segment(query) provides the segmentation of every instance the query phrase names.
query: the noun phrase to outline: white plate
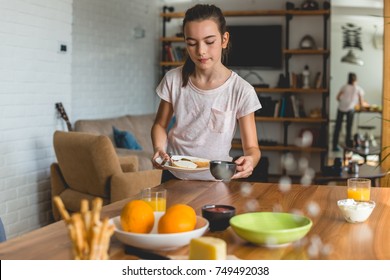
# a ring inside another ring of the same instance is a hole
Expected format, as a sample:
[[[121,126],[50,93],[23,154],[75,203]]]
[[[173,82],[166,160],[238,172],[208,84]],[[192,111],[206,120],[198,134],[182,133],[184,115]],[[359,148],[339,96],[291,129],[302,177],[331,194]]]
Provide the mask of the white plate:
[[[183,180],[191,180],[214,181],[219,181],[214,178],[210,171],[209,167],[190,169],[192,168],[183,168],[171,166],[169,164],[165,164],[163,168],[170,171],[175,177],[180,179]],[[192,160],[199,160],[208,161],[208,159],[207,159],[196,157],[180,155],[174,155],[170,157],[174,160],[179,160],[184,158]],[[161,164],[162,160],[161,158],[157,158],[156,161],[159,164]]]
[[[196,173],[201,172],[207,170],[209,170],[209,167],[197,168],[184,168],[172,166],[170,166],[168,162],[164,164],[164,169],[166,169],[172,171],[182,172],[191,173]],[[174,155],[170,157],[172,158],[171,159],[175,161],[183,159],[183,158],[188,159],[192,161],[210,161],[207,159],[189,156]],[[162,161],[162,158],[158,157],[155,161],[159,164],[161,165]]]
[[[179,233],[165,234],[158,234],[157,229],[158,221],[165,212],[154,212],[155,216],[155,221],[154,226],[150,234],[145,234],[133,233],[127,232],[122,230],[120,222],[120,216],[115,217],[110,220],[110,224],[114,224],[115,228],[114,233],[117,239],[125,244],[135,247],[143,249],[152,250],[170,250],[190,244],[190,239],[199,237],[203,235],[207,229],[209,225],[208,221],[204,218],[200,216],[197,216],[197,221],[195,229],[191,231]]]

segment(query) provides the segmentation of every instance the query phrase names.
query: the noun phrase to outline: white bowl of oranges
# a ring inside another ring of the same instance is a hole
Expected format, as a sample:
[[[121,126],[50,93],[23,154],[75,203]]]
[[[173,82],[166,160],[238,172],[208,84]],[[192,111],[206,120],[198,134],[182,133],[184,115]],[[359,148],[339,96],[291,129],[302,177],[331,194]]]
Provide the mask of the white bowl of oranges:
[[[133,200],[125,205],[122,210],[121,215],[113,218],[109,221],[115,226],[115,235],[118,240],[125,244],[142,249],[153,250],[172,250],[189,244],[191,239],[199,237],[203,235],[207,229],[209,225],[208,221],[201,216],[197,216],[193,208],[187,205],[181,204],[176,204],[171,206],[164,212],[154,212],[152,208],[146,203],[140,200]]]

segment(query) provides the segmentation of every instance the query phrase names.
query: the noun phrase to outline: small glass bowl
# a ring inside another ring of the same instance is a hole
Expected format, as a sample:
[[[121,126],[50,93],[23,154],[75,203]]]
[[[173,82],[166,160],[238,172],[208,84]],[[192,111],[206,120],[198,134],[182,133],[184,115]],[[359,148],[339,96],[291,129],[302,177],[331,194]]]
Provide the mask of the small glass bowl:
[[[343,216],[347,222],[352,223],[358,223],[366,221],[368,219],[376,205],[376,204],[373,200],[367,201],[356,201],[353,199],[344,199],[338,201],[337,204],[343,215]]]
[[[227,205],[220,205],[211,204],[207,205],[202,206],[202,216],[208,220],[209,222],[209,227],[210,231],[222,231],[229,227],[229,223],[231,216],[232,218],[235,214],[235,209],[233,206]]]

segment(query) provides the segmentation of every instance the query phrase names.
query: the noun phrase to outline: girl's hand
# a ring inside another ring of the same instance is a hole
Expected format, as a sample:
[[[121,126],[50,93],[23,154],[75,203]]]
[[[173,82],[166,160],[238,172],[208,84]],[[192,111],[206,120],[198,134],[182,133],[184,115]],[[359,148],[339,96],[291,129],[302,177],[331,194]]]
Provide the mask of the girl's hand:
[[[162,160],[162,162],[160,163],[164,163],[168,161],[171,161],[171,158],[169,154],[162,150],[158,150],[154,155],[152,159],[153,166],[158,169],[163,169],[163,164],[159,164],[156,161],[156,159],[160,157]]]
[[[245,178],[249,177],[252,173],[254,169],[253,165],[253,161],[251,157],[249,156],[242,156],[235,161],[235,162],[237,166],[236,171],[236,173],[231,179]]]

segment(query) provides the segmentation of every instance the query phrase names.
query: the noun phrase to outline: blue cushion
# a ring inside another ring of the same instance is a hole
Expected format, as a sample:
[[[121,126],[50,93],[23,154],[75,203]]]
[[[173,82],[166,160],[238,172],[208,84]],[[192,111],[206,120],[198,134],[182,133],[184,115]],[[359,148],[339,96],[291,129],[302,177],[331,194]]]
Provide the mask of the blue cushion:
[[[176,121],[176,117],[174,116],[173,116],[170,121],[167,128],[167,132],[169,132],[174,125]]]
[[[137,141],[133,134],[128,131],[122,131],[113,126],[113,131],[115,143],[118,148],[123,148],[135,150],[142,150],[142,147]]]

